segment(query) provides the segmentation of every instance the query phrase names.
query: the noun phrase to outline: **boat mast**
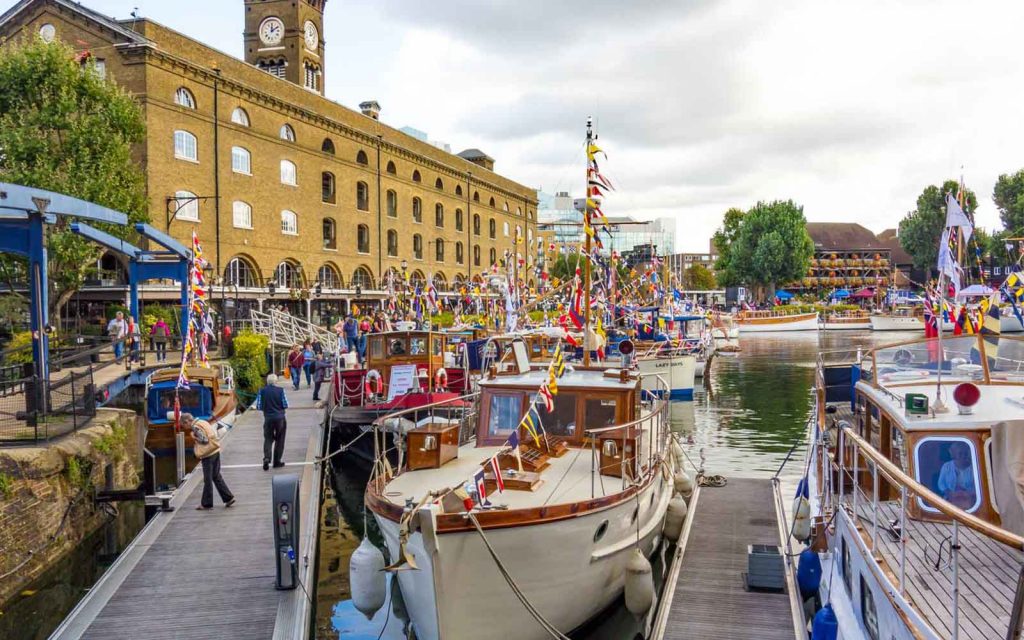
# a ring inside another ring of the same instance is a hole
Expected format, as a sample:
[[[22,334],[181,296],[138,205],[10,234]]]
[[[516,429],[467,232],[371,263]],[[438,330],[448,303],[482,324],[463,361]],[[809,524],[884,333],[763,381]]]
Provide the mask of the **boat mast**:
[[[585,368],[591,365],[590,351],[591,345],[590,335],[591,293],[590,289],[591,269],[591,235],[593,231],[591,226],[590,187],[591,163],[589,159],[590,148],[594,138],[592,130],[592,117],[588,116],[586,127],[586,142],[587,164],[584,198],[584,225],[585,247],[584,274],[584,311],[583,360]]]

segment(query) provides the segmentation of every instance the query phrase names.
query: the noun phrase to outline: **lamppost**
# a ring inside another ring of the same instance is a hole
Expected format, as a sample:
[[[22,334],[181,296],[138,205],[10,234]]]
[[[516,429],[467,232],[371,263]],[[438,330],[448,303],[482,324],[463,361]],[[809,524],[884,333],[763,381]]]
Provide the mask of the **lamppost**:
[[[407,303],[407,275],[408,263],[406,259],[402,259],[400,263],[401,273],[401,300],[403,305]],[[405,312],[403,309],[403,317]]]

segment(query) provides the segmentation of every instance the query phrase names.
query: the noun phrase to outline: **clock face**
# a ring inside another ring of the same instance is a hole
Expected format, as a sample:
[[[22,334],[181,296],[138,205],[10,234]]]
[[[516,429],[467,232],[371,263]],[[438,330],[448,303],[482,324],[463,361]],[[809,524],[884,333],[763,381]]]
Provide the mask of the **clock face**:
[[[45,42],[49,43],[53,41],[55,36],[56,31],[54,25],[49,23],[41,25],[39,32],[41,39]]]
[[[313,22],[307,20],[304,25],[304,35],[305,45],[308,50],[313,51],[317,49],[319,42],[319,36],[318,31]]]
[[[262,42],[267,45],[274,45],[278,44],[282,41],[284,33],[284,26],[282,21],[276,17],[267,17],[261,24],[259,28],[259,36]]]

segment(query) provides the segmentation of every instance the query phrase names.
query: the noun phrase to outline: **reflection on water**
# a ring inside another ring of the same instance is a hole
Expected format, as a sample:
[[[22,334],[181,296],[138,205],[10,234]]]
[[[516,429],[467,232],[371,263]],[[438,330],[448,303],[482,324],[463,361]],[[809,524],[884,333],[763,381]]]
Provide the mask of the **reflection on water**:
[[[820,351],[846,350],[852,360],[857,350],[920,337],[920,332],[835,331],[831,332],[799,332],[742,336],[740,354],[715,357],[708,385],[695,390],[693,402],[673,402],[671,418],[673,429],[686,435],[686,451],[696,463],[703,450],[706,473],[730,476],[768,476],[774,473],[796,441],[802,441],[811,411],[815,364]],[[324,522],[332,533],[322,536],[317,628],[319,638],[376,639],[384,628],[383,638],[401,640],[405,623],[404,608],[391,606],[398,589],[389,589],[388,603],[368,621],[351,603],[348,588],[348,559],[361,539],[363,525],[362,492],[366,477],[348,469],[334,475],[333,487],[336,501],[325,511]],[[594,625],[580,634],[577,640],[608,640],[633,638],[640,629],[621,603]],[[370,517],[369,536],[380,548],[384,548]],[[800,475],[798,463],[786,468],[786,476]],[[518,605],[510,594],[510,606]]]

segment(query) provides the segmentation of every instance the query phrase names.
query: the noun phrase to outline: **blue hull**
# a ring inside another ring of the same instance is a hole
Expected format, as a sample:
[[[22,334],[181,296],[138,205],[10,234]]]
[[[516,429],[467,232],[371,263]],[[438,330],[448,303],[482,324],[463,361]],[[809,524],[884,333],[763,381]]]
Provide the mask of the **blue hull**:
[[[693,400],[693,388],[689,388],[687,389],[674,389],[669,392],[669,398],[672,400]],[[652,390],[644,390],[644,393],[660,397],[664,394],[659,390],[656,391]]]

